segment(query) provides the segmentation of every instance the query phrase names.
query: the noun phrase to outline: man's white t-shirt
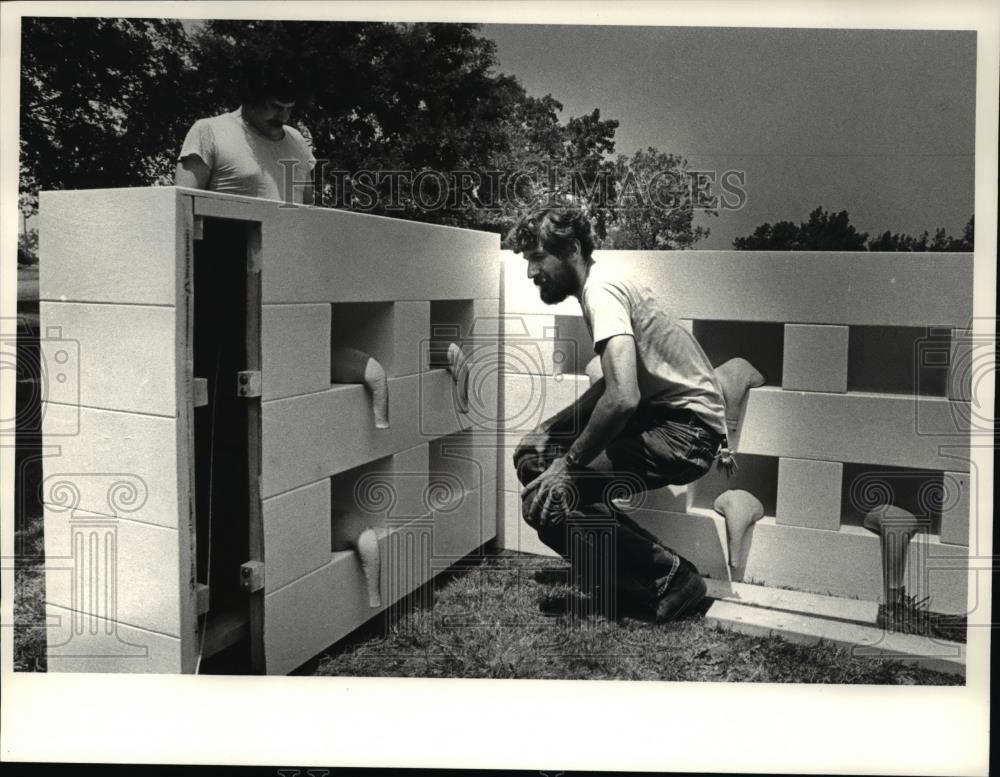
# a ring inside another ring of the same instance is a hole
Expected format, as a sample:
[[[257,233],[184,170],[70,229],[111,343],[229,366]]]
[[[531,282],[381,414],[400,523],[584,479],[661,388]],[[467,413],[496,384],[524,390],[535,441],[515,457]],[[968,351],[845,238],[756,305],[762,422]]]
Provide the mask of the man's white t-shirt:
[[[209,191],[223,192],[273,200],[285,200],[285,167],[280,162],[284,160],[297,162],[296,167],[289,166],[289,175],[294,175],[294,181],[308,181],[316,161],[309,144],[301,133],[292,127],[285,125],[283,139],[271,140],[253,129],[242,116],[242,108],[232,112],[196,121],[185,138],[180,155],[181,160],[191,155],[198,156],[212,171],[207,187]],[[291,186],[293,201],[301,204],[305,186]]]
[[[640,279],[630,276],[626,268],[611,267],[595,261],[591,266],[581,297],[583,315],[596,347],[602,341],[619,334],[631,335],[637,344],[637,376],[641,399],[652,404],[691,411],[705,421],[707,425],[725,435],[726,431],[724,398],[710,362],[693,335],[682,326],[676,317],[660,300],[658,295]]]

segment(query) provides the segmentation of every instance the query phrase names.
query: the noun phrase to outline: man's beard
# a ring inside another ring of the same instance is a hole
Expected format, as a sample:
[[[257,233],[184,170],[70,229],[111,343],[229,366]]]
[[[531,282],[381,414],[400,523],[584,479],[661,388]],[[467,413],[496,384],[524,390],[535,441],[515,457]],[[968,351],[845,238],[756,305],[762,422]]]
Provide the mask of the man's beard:
[[[565,300],[574,290],[574,277],[569,268],[563,267],[557,274],[549,276],[547,282],[537,283],[541,300],[547,304],[558,304]]]

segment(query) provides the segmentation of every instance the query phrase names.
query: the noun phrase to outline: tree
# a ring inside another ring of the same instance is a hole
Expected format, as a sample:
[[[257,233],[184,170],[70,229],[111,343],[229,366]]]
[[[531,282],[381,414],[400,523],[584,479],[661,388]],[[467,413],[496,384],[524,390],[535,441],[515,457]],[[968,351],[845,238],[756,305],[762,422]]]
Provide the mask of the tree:
[[[31,212],[37,209],[37,191],[44,189],[77,189],[150,185],[171,179],[177,151],[191,117],[186,100],[188,40],[177,20],[34,17],[22,20],[22,44],[20,152],[20,187],[25,196],[21,205]]]
[[[715,216],[718,212],[704,203],[698,195],[696,181],[686,159],[651,148],[637,152],[630,157],[620,154],[615,163],[615,178],[618,188],[613,215],[614,219],[603,247],[617,249],[686,249],[709,234],[709,228],[692,225],[696,209]]]
[[[35,229],[31,229],[24,232],[19,233],[18,237],[17,260],[18,265],[23,266],[30,266],[38,263],[38,231]]]
[[[912,252],[931,251],[958,252],[970,252],[974,250],[974,215],[964,227],[962,237],[956,238],[947,234],[944,228],[935,229],[934,239],[930,239],[927,231],[923,232],[918,238],[905,234],[886,231],[868,242],[868,251],[908,251]]]
[[[850,223],[847,211],[830,214],[819,206],[810,213],[808,222],[801,223],[797,226],[788,221],[761,224],[750,236],[735,239],[733,244],[736,249],[766,251],[810,250],[815,251],[865,251],[867,233],[858,233]]]

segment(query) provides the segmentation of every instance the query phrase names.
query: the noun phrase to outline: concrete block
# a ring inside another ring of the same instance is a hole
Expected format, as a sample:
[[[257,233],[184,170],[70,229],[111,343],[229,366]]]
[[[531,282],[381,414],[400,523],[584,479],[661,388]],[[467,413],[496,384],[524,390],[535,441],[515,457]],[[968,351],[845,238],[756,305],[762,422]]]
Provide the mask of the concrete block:
[[[843,464],[839,462],[786,458],[782,456],[779,460],[776,522],[781,525],[788,525],[837,531],[840,526]]]
[[[988,623],[987,602],[978,598],[968,599],[968,582],[973,563],[970,557],[969,549],[963,546],[942,543],[937,535],[918,534],[910,542],[904,579],[908,594],[913,594],[920,598],[929,597],[928,608],[935,612],[968,615],[970,622]]]
[[[744,543],[749,549],[745,567],[735,573],[734,579],[775,587],[789,587],[797,590],[827,595],[850,597],[879,602],[883,601],[881,557],[878,537],[862,528],[843,525],[838,532],[779,525],[771,518],[766,517],[750,529]],[[955,568],[968,550],[959,546],[942,544],[935,535],[916,535],[911,542],[908,554],[906,577],[908,594],[932,596],[929,608],[937,612],[955,614],[966,612],[966,584],[968,569]]]
[[[847,391],[848,347],[849,328],[845,326],[835,326],[804,324],[784,324],[784,354],[782,374],[782,387],[786,389],[843,393]]]
[[[262,309],[262,397],[266,400],[298,395],[329,389],[331,382],[330,360],[331,356],[331,306],[323,304],[307,305],[265,305]]]
[[[711,580],[707,582],[709,597],[735,604],[781,611],[788,613],[853,621],[860,624],[876,625],[879,603],[847,598],[824,596],[796,591],[742,583]]]
[[[181,634],[180,622],[181,572],[179,561],[179,538],[177,530],[99,515],[46,508],[44,514],[46,565],[46,601],[59,607],[179,638]]]
[[[875,627],[844,623],[806,615],[743,605],[727,601],[716,601],[706,613],[706,620],[727,629],[756,636],[776,635],[796,644],[815,645],[824,642],[852,647],[856,656],[882,660],[891,659],[937,671],[965,675],[965,645],[912,635],[891,633]]]
[[[682,318],[710,320],[793,322],[812,324],[922,326],[933,325],[965,326],[972,315],[972,253],[925,253],[916,258],[913,254],[860,252],[839,254],[833,262],[825,252],[760,252],[699,250],[679,252],[647,251],[596,251],[595,261],[613,263],[643,280],[653,292],[668,295],[672,309]],[[521,256],[503,250],[505,299],[507,312],[575,315],[573,308],[579,307],[573,297],[551,308],[540,301],[535,288],[526,277],[526,263]],[[705,277],[715,279],[708,292]]]
[[[185,666],[182,660],[181,639],[74,612],[51,604],[46,604],[47,669],[49,673],[77,672],[96,673],[148,673],[171,674],[194,671],[193,665]]]
[[[390,429],[381,431],[373,426],[369,396],[362,385],[340,385],[323,392],[262,403],[262,441],[263,455],[262,492],[265,498],[413,447],[432,437],[450,434],[461,430],[460,419],[450,395],[451,380],[445,370],[433,370],[423,375],[389,379]]]
[[[447,484],[460,484],[465,491],[482,488],[487,482],[495,482],[497,478],[497,448],[494,439],[486,438],[469,431],[464,431],[456,434],[430,441],[428,471],[431,483],[437,481]]]
[[[42,362],[45,370],[43,388],[45,399],[51,402],[169,416],[177,414],[176,373],[179,368],[175,350],[176,311],[170,307],[42,302],[40,306]]]
[[[414,518],[424,515],[428,512],[427,495],[429,484],[429,444],[423,443],[392,455],[392,480],[395,491],[395,503],[390,515],[396,518],[409,517]]]
[[[43,498],[48,504],[106,515],[110,513],[136,521],[178,529],[179,501],[178,421],[171,418],[43,403],[43,432],[46,438],[59,443],[62,455],[46,457],[43,462],[45,480]]]
[[[967,455],[968,431],[961,428],[962,416],[946,398],[863,393],[838,394],[815,392],[799,392],[763,387],[750,390],[741,429],[739,452],[778,456],[945,470],[962,469],[961,456]],[[943,441],[949,443],[947,452],[941,450]]]
[[[561,375],[552,377],[508,374],[505,378],[504,387],[504,405],[502,417],[502,423],[505,434],[513,436],[526,434],[534,429],[543,421],[554,415],[577,400],[589,387],[589,380],[584,376]]]
[[[460,559],[497,536],[497,497],[495,481],[490,481],[481,488],[465,492],[449,504],[442,505],[432,513],[434,531],[433,536],[433,554],[436,568],[440,569],[447,561]]]
[[[940,536],[943,543],[965,546],[969,545],[970,516],[972,500],[970,490],[970,473],[945,472],[943,476],[943,493],[941,509],[941,525]]]
[[[701,575],[719,580],[729,580],[728,548],[724,518],[713,511],[696,510],[686,513],[671,513],[654,510],[639,510],[629,514],[637,523],[696,566]]]
[[[555,347],[556,317],[551,315],[506,313],[503,319],[503,340],[505,369],[508,373],[532,375],[550,375],[555,373],[553,356]]]
[[[434,369],[419,376],[419,412],[417,416],[419,438],[423,440],[445,436],[474,426],[495,428],[495,413],[491,412],[496,403],[496,390],[488,383],[483,386],[478,366],[474,363],[470,368],[469,383],[470,388],[468,412],[462,413],[459,408],[456,385],[449,372],[443,369]]]
[[[166,187],[41,192],[39,202],[39,299],[46,301],[77,302],[107,302],[175,306],[183,289],[178,283],[187,245],[185,234],[186,215],[177,191]]]
[[[266,573],[266,591],[273,592],[329,562],[331,555],[331,508],[330,479],[325,479],[265,500],[262,504]]]
[[[390,551],[388,531],[378,530],[380,556],[384,560],[380,567],[382,599],[382,608],[369,607],[366,582],[356,553],[349,551],[334,553],[329,563],[277,591],[265,594],[265,649],[266,669],[269,674],[288,673],[390,606],[398,596],[405,595],[429,579],[432,569],[428,552],[424,551],[426,558],[406,558],[398,551]],[[391,558],[400,560],[394,566],[386,562]]]
[[[326,208],[269,209],[266,213],[263,232],[263,280],[264,302],[370,302],[489,298],[499,298],[499,235]]]
[[[425,301],[397,302],[393,305],[393,338],[392,377],[400,377],[429,370],[429,350],[427,346],[430,339],[430,303]]]

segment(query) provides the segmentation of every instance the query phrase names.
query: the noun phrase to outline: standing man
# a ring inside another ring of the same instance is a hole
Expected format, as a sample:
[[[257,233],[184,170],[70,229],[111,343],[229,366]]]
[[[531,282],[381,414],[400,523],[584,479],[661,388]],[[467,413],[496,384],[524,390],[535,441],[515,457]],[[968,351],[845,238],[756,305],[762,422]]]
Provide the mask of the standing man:
[[[250,57],[244,66],[241,93],[241,106],[234,111],[196,121],[184,140],[175,174],[174,185],[303,204],[314,204],[312,184],[297,183],[311,176],[316,161],[309,143],[299,131],[288,125],[292,109],[306,96],[304,75],[296,63],[285,58]]]
[[[547,208],[522,218],[507,237],[508,244],[528,261],[527,276],[538,288],[542,302],[555,305],[571,295],[579,300],[604,376],[572,405],[544,422],[520,443],[513,458],[521,484],[523,519],[536,530],[541,541],[565,558],[570,552],[566,522],[584,524],[589,517],[607,523],[613,516],[618,593],[628,609],[663,623],[692,612],[705,597],[706,585],[695,567],[630,520],[611,500],[671,484],[688,484],[705,474],[727,444],[724,400],[711,365],[697,342],[643,281],[611,263],[594,260],[591,224],[579,209]],[[591,559],[592,568],[607,568],[609,559]]]

